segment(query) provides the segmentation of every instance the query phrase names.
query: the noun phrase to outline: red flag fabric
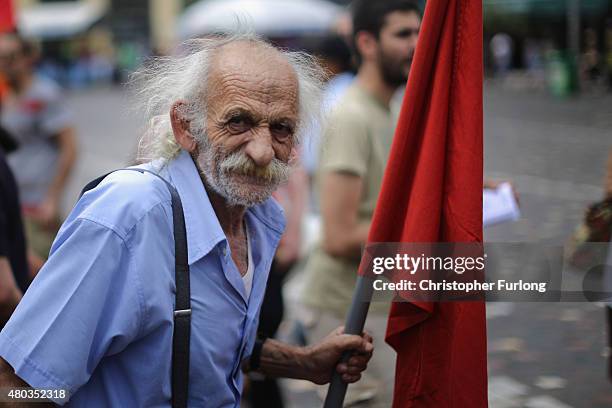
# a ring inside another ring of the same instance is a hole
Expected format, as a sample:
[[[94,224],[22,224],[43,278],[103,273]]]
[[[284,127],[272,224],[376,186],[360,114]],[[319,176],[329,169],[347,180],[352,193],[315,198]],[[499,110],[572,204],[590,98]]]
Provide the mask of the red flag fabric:
[[[0,0],[0,33],[13,31],[15,28],[15,24],[14,11],[13,7],[12,0]]]
[[[368,239],[370,243],[384,242],[482,242],[483,132],[482,101],[482,0],[446,0],[427,2],[421,29],[404,100],[381,190]],[[438,303],[396,302],[392,306],[388,324],[386,340],[397,352],[394,408],[419,407],[460,407],[479,408],[487,405],[486,326],[484,302],[444,302]]]

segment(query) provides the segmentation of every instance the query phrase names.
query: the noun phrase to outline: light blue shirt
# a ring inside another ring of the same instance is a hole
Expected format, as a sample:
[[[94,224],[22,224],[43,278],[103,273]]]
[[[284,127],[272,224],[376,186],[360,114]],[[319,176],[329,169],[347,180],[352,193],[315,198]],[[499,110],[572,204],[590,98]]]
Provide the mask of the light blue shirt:
[[[78,202],[61,229],[53,245],[50,258],[32,284],[0,336],[0,354],[15,370],[18,376],[35,388],[67,389],[72,395],[67,407],[169,407],[171,396],[171,363],[174,301],[175,297],[174,266],[174,246],[170,197],[165,185],[153,175],[131,171],[121,171],[110,174],[97,188],[85,194]],[[272,259],[284,227],[284,219],[281,208],[271,199],[248,210],[245,217],[251,246],[254,271],[252,291],[248,298],[240,273],[232,260],[228,244],[192,159],[184,152],[161,169],[160,174],[176,187],[183,203],[188,241],[188,259],[191,269],[191,301],[192,307],[189,405],[195,407],[239,407],[242,387],[241,361],[250,355],[255,340],[259,312]]]

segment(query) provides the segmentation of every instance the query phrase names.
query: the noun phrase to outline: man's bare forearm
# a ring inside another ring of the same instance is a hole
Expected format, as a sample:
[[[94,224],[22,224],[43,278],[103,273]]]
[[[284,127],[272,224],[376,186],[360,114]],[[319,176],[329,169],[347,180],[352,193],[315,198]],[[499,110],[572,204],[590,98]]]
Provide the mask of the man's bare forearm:
[[[76,161],[77,152],[77,148],[75,132],[72,128],[67,128],[62,131],[60,135],[57,136],[60,149],[60,155],[58,159],[58,166],[57,171],[48,191],[47,196],[55,201],[58,201],[66,185],[67,181]]]
[[[362,177],[351,173],[332,171],[324,175],[321,190],[321,212],[323,224],[322,233],[322,248],[330,255],[344,258],[359,259],[361,255],[361,250],[367,239],[370,222],[360,220],[359,211],[364,189],[364,182]]]
[[[362,372],[366,367],[373,349],[371,336],[365,333],[361,336],[343,334],[343,328],[339,327],[318,343],[305,347],[298,347],[290,345],[271,339],[265,341],[261,350],[260,354],[258,371],[268,376],[275,377],[284,377],[309,380],[317,384],[325,384],[329,382],[333,372],[341,373],[343,381],[350,382],[358,381]],[[339,361],[344,353],[349,351],[356,353],[347,361],[343,362]],[[251,367],[245,366],[247,372]]]
[[[338,231],[334,234],[328,233],[328,236],[324,236],[323,247],[330,255],[342,257],[359,260],[361,256],[362,249],[366,242],[369,231],[370,223],[368,222],[362,222],[364,223],[357,224],[352,228]]]
[[[3,327],[7,323],[22,297],[21,292],[18,288],[14,288],[8,296],[3,298],[0,304],[0,327]],[[3,291],[6,289],[2,289]]]
[[[19,289],[15,280],[11,266],[7,257],[0,257],[0,326],[3,326],[8,320],[17,306],[22,296],[21,290]]]
[[[308,374],[306,364],[306,352],[304,348],[287,344],[273,339],[267,339],[263,345],[261,352],[259,371],[267,376],[276,377],[294,378],[299,379],[308,379]]]
[[[8,389],[11,389],[23,387],[31,387],[29,385],[16,375],[13,369],[4,359],[0,357],[0,390],[4,395]],[[6,402],[2,401],[0,406],[8,408],[42,408],[55,407],[55,404],[48,402],[35,402],[37,403],[29,402]]]
[[[363,248],[367,240],[371,222],[363,222],[356,225],[353,233],[349,235],[349,239],[346,246],[347,248],[347,255],[355,259],[360,259],[361,257]]]

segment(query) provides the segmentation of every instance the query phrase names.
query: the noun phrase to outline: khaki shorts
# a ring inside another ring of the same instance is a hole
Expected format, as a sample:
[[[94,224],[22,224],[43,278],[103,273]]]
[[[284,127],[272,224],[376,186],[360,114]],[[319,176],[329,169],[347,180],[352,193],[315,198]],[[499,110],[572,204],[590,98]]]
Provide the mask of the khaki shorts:
[[[36,255],[43,260],[47,259],[53,242],[59,229],[61,223],[59,219],[54,224],[52,228],[45,228],[31,218],[24,216],[24,225],[27,243],[28,248]]]

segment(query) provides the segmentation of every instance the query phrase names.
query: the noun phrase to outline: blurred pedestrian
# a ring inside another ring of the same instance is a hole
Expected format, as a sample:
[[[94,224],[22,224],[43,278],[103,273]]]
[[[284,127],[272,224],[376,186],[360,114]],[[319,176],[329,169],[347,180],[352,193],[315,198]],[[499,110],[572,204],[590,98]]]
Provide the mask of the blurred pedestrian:
[[[607,28],[606,26],[605,36],[606,50],[605,57],[607,74],[608,90],[612,92],[612,20],[609,20]]]
[[[587,89],[592,86],[596,86],[601,76],[601,56],[598,45],[597,32],[592,28],[588,28],[584,30],[584,51],[581,57],[582,79],[583,85],[586,85]]]
[[[5,152],[10,152],[16,148],[16,144],[6,130],[0,127],[0,331],[8,320],[21,298],[23,293],[27,288],[29,280],[26,253],[26,247],[20,210],[17,186],[13,175],[5,159]]]
[[[507,33],[497,33],[492,38],[489,45],[492,54],[495,71],[495,75],[503,78],[511,68],[514,49],[514,44],[512,39]]]
[[[355,75],[352,69],[352,57],[350,48],[343,38],[336,34],[329,34],[321,39],[317,45],[314,52],[322,66],[329,73],[329,78],[324,91],[324,101],[325,109],[329,111],[333,108],[342,97],[355,78]]]
[[[8,156],[8,161],[15,174],[21,199],[28,242],[35,255],[43,259],[47,258],[52,243],[60,223],[60,201],[76,159],[76,143],[72,119],[59,88],[55,83],[34,73],[36,54],[34,46],[15,33],[0,35],[0,72],[7,79],[8,89],[2,103],[3,107],[0,116],[0,122],[17,140],[19,148]]]
[[[607,256],[606,267],[604,270],[604,292],[610,295],[612,294],[612,238],[609,243]],[[609,151],[607,163],[606,175],[604,183],[604,190],[605,198],[612,201],[612,147]],[[605,308],[606,310],[606,320],[608,332],[608,346],[609,350],[612,350],[612,295]],[[612,380],[612,355],[608,355],[608,376],[611,382]],[[612,224],[610,227],[610,234],[612,234]]]
[[[353,294],[362,247],[366,243],[368,231],[380,188],[395,128],[390,102],[397,89],[407,81],[420,28],[421,12],[417,5],[410,0],[365,1],[356,2],[353,8],[353,42],[359,66],[356,78],[331,113],[324,133],[317,177],[319,185],[322,221],[322,240],[313,251],[306,266],[307,281],[303,296],[303,301],[310,317],[306,323],[308,337],[312,340],[319,340],[328,329],[343,322]],[[348,388],[345,404],[374,399],[368,406],[391,407],[394,376],[395,353],[382,339],[368,369],[360,383]],[[372,303],[366,325],[367,329],[382,336],[386,329],[389,303]]]
[[[322,103],[323,110],[327,115],[335,108],[344,95],[344,94],[353,81],[355,76],[352,70],[352,57],[350,48],[343,38],[336,34],[328,34],[316,42],[312,47],[311,53],[317,57],[320,63],[328,74],[328,79],[324,89]],[[302,146],[301,157],[302,163],[312,183],[318,164],[322,130],[320,126],[315,126],[309,133],[308,141]]]

